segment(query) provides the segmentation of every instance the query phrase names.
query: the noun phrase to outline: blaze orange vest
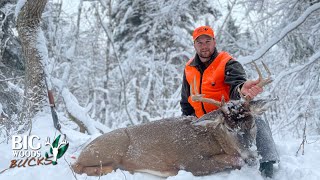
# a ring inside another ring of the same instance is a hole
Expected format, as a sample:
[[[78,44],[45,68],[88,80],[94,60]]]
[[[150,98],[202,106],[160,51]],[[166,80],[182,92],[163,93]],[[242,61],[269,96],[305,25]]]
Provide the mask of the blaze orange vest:
[[[224,82],[225,78],[225,67],[228,61],[233,58],[226,52],[220,52],[214,60],[206,69],[203,73],[202,78],[200,72],[194,66],[190,66],[190,64],[194,59],[190,59],[186,65],[185,72],[186,78],[190,86],[194,87],[194,76],[196,79],[196,87],[199,93],[200,94],[204,94],[204,97],[214,99],[220,102],[223,95],[226,102],[228,102],[230,98],[229,97],[230,86]],[[203,102],[195,102],[191,100],[191,96],[189,96],[188,101],[194,109],[197,117],[200,117],[206,113],[210,112],[219,108],[220,107],[207,103]],[[191,91],[190,94],[196,92]]]

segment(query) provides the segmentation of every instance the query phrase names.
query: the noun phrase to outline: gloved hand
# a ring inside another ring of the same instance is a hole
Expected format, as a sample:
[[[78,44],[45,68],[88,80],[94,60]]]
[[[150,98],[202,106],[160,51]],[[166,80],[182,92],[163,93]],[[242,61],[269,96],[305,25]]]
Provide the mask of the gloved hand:
[[[240,92],[245,96],[251,98],[249,99],[253,99],[256,96],[263,91],[263,88],[262,88],[256,85],[258,84],[260,80],[258,79],[256,80],[249,80],[244,83],[242,87]]]

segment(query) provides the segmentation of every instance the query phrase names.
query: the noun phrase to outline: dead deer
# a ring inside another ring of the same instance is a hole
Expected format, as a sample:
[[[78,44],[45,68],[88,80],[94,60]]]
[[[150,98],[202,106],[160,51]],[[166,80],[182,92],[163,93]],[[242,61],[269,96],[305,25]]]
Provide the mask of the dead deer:
[[[263,113],[266,109],[267,101],[262,100],[256,101],[243,97],[244,99],[236,101],[231,101],[227,103],[205,98],[191,87],[192,100],[211,103],[221,107],[217,110],[209,113],[198,119],[196,117],[188,116],[164,119],[144,124],[118,129],[100,136],[86,146],[79,156],[76,162],[72,166],[75,172],[80,174],[85,173],[91,176],[97,176],[112,172],[113,170],[120,169],[132,172],[145,172],[164,177],[176,175],[180,169],[191,172],[194,176],[206,175],[230,169],[240,169],[245,163],[252,164],[256,159],[256,151],[250,149],[251,145],[255,142],[256,129],[254,116]],[[265,67],[269,74],[268,78],[263,79],[260,70],[255,66],[261,80],[259,86],[263,86],[271,82],[270,73],[267,67]]]

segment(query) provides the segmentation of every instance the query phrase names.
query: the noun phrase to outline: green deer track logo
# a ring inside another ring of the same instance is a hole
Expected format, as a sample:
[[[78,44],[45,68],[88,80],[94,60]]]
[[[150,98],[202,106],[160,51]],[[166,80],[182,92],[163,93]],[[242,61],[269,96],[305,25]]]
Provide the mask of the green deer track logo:
[[[69,145],[69,141],[68,143],[65,139],[60,142],[59,142],[61,134],[52,142],[54,143],[50,144],[50,139],[51,138],[47,137],[47,141],[45,143],[46,146],[50,146],[50,152],[53,156],[53,159],[52,164],[55,165],[57,164],[57,159],[61,158],[67,150]],[[48,160],[49,156],[48,153],[46,151],[45,156]]]

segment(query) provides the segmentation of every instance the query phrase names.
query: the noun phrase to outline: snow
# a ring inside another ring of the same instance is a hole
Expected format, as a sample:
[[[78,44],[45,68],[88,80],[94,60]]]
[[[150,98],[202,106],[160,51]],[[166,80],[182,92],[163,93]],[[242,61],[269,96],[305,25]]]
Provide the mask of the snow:
[[[44,71],[46,79],[46,83],[47,89],[51,90],[52,89],[51,80],[50,82],[51,77],[50,73],[52,68],[51,69],[49,63],[48,50],[46,44],[46,39],[44,33],[41,28],[38,28],[37,31],[36,47],[41,57],[41,61]]]
[[[27,1],[28,0],[18,0],[17,3],[15,10],[15,17],[17,18],[22,8]]]
[[[275,137],[276,144],[280,155],[281,162],[275,166],[275,177],[272,179],[287,180],[316,180],[320,179],[320,163],[316,160],[320,160],[320,136],[307,136],[308,143],[305,146],[305,154],[301,156],[301,150],[296,157],[296,153],[302,140],[302,139],[285,138],[281,137]],[[53,165],[16,168],[8,169],[0,175],[0,180],[7,180],[5,179],[16,180],[26,179],[41,180],[45,179],[48,180],[66,180],[75,179],[68,165],[71,164],[75,161],[73,157],[77,157],[86,144],[87,144],[100,134],[96,134],[91,136],[73,130],[74,126],[68,119],[59,114],[59,118],[62,124],[62,132],[67,135],[67,140],[69,143],[69,148],[62,159],[58,159],[58,164],[54,166]],[[239,170],[233,170],[226,172],[219,173],[207,176],[197,177],[193,176],[190,172],[183,171],[179,171],[178,175],[166,178],[169,180],[207,180],[211,179],[222,180],[264,180],[265,178],[261,176],[258,167],[252,167],[246,166]],[[53,138],[58,135],[58,132],[54,129],[51,116],[49,111],[40,113],[33,119],[33,129],[31,134],[41,137],[39,141],[42,145],[41,152],[43,155],[48,149],[48,147],[43,145],[47,137]],[[122,179],[133,180],[147,179],[154,180],[159,180],[163,178],[143,173],[139,173],[131,174],[126,171],[117,170],[100,178],[102,180],[118,180]],[[13,159],[11,145],[11,139],[8,144],[0,140],[1,144],[0,145],[0,172],[9,167],[11,159]],[[99,179],[99,177],[89,177],[84,174],[82,175],[76,175],[78,180],[94,180]]]

